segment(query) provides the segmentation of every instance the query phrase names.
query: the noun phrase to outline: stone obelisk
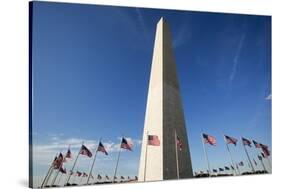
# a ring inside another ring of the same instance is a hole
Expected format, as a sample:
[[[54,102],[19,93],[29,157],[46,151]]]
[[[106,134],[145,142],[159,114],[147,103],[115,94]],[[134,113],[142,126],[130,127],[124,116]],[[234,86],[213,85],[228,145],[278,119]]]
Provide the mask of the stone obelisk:
[[[151,70],[147,102],[144,127],[141,153],[138,178],[139,181],[151,181],[193,177],[193,173],[185,124],[184,114],[181,99],[179,85],[177,77],[175,60],[172,47],[171,34],[167,23],[162,17],[157,25],[156,32]],[[148,145],[148,135],[158,136],[160,142],[160,146],[156,146]],[[177,137],[179,138],[182,144],[181,150],[177,144]]]

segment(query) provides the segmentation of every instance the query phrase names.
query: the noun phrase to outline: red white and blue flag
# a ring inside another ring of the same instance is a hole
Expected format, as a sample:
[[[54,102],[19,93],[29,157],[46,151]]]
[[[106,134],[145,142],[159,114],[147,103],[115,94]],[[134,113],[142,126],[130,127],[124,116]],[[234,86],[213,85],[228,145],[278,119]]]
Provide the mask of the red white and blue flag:
[[[105,155],[109,155],[108,154],[104,146],[100,141],[99,144],[97,151],[99,151],[105,154]]]
[[[148,145],[156,146],[160,146],[160,141],[157,135],[148,135]]]
[[[70,148],[68,148],[68,150],[65,156],[65,158],[71,159],[72,158],[72,154],[70,150]]]
[[[203,135],[204,143],[209,143],[211,145],[216,145],[216,138],[212,136],[207,134],[203,134],[202,137]]]
[[[256,148],[261,148],[261,147],[260,143],[257,142],[253,140],[253,144],[254,144]]]
[[[244,164],[242,160],[240,163],[239,161],[239,166],[244,166]]]
[[[62,168],[61,166],[59,170],[62,174],[66,174],[67,172],[66,173],[66,168]]]
[[[242,141],[243,145],[247,145],[247,146],[251,147],[251,141],[247,139],[242,137]]]
[[[56,157],[53,163],[54,170],[55,169],[60,169],[58,168],[62,167],[64,159],[63,155],[62,154],[61,152],[58,157]]]
[[[224,136],[226,140],[227,144],[234,144],[236,146],[238,140],[232,137],[225,135]]]
[[[132,151],[132,147],[133,145],[131,143],[130,144],[126,138],[122,138],[121,147],[121,148],[126,149]]]
[[[82,145],[82,146],[79,153],[82,155],[89,156],[87,157],[92,157],[92,154],[90,150],[84,145]]]
[[[76,174],[79,178],[82,174],[81,172],[77,171]]]
[[[183,145],[183,144],[179,137],[178,136],[176,137],[177,139],[176,138],[177,146],[178,147],[180,151],[182,151]]]
[[[269,152],[268,146],[261,144],[260,143],[261,149],[262,150],[265,157],[271,156],[270,155],[270,150]]]

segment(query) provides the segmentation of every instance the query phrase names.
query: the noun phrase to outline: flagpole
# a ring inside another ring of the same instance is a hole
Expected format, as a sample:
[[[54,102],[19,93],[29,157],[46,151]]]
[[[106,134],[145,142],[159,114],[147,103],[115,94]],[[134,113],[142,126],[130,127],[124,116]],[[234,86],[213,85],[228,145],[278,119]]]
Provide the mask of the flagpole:
[[[236,165],[238,172],[239,176],[241,173],[240,172],[239,165],[236,164]]]
[[[175,152],[176,157],[176,161],[177,175],[178,180],[179,178],[179,171],[178,156],[178,151],[177,138],[177,134],[175,129],[175,146],[176,154]]]
[[[229,147],[225,138],[225,135],[223,135],[224,140],[226,145],[226,147],[228,151],[233,167],[234,165],[233,159],[229,148]],[[236,176],[237,174],[237,173],[235,169],[234,169]],[[237,166],[236,167],[237,169]],[[234,168],[235,168],[235,167],[234,166]]]
[[[144,183],[146,180],[146,169],[147,159],[147,155],[148,141],[148,132],[147,130],[146,140],[145,153],[145,160],[144,173]]]
[[[58,181],[58,186],[61,180],[61,178],[63,174],[61,174]]]
[[[74,168],[77,162],[78,158],[80,154],[81,149],[82,147],[81,145],[80,151],[79,149],[78,154],[75,160],[72,168],[70,172],[71,173],[72,172],[73,173]],[[71,175],[70,173],[66,181],[65,185],[67,185],[71,177]],[[82,142],[82,144],[83,146],[84,142]]]
[[[41,183],[41,188],[43,188],[45,184],[47,178],[51,172],[53,168],[54,159],[51,164],[45,177],[43,180],[42,185]],[[56,153],[56,155],[55,158],[57,155]]]
[[[117,171],[119,160],[120,156],[121,148],[122,143],[123,135],[122,136],[119,150],[118,155],[117,161],[114,173],[113,182],[114,183],[115,182],[115,178]]]
[[[264,171],[268,172],[267,171],[263,162],[262,157],[260,160],[263,168],[264,170]],[[258,157],[258,159],[259,159],[259,158]]]
[[[91,166],[90,173],[89,171],[89,176],[88,176],[86,184],[88,185],[89,184],[90,176],[91,174],[92,176],[92,172],[96,158],[98,150],[98,147],[100,146],[97,146],[95,154],[92,165]],[[101,138],[100,137],[99,144],[101,142]]]
[[[82,174],[79,182],[79,184],[80,186],[83,178]]]
[[[241,138],[242,144],[244,148],[246,154],[250,164],[253,172],[255,172],[255,170],[251,161],[247,150],[243,142],[242,136]]]
[[[272,166],[268,155],[266,158],[268,161],[270,171],[272,172]]]
[[[41,183],[41,188],[43,188],[46,182],[47,177],[48,177],[51,172],[53,168],[51,164],[51,166],[49,168],[47,173],[44,179],[43,180],[42,185]]]
[[[209,162],[207,152],[205,146],[204,140],[203,137],[203,133],[201,133],[203,147],[205,156],[205,158],[209,172],[209,178],[211,175],[210,165]]]

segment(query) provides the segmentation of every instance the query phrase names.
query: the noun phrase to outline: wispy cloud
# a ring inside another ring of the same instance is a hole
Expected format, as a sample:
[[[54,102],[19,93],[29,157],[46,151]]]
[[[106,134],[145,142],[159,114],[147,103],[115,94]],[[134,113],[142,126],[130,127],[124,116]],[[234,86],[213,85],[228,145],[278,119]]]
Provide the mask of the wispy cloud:
[[[270,94],[264,99],[267,100],[271,100],[272,98],[272,94]]]
[[[191,39],[192,35],[191,31],[189,28],[188,30],[189,26],[188,20],[184,20],[186,21],[183,21],[178,29],[178,32],[176,33],[175,34],[173,42],[173,48],[176,48],[181,46],[181,45],[185,44]]]
[[[145,20],[144,22],[143,14],[142,14],[140,9],[138,8],[134,9],[136,10],[138,21],[140,24],[141,29],[144,35],[146,41],[149,41],[148,33],[147,29],[145,25]]]
[[[232,67],[230,76],[229,77],[229,84],[231,85],[233,81],[235,78],[237,72],[238,62],[241,52],[242,48],[243,48],[244,42],[246,36],[247,35],[243,34],[240,39],[239,42],[236,53],[234,58]]]

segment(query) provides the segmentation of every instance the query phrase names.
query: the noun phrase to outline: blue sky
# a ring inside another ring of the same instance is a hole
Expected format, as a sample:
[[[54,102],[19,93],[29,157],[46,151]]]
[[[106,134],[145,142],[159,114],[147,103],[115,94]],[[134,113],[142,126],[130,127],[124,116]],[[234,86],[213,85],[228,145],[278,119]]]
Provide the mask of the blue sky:
[[[230,162],[221,133],[238,138],[243,136],[271,146],[271,17],[230,14],[222,14],[181,11],[88,5],[35,2],[33,11],[33,65],[33,118],[34,174],[39,177],[45,174],[52,157],[59,151],[65,152],[68,144],[72,144],[72,149],[75,153],[83,140],[93,150],[98,140],[102,138],[110,152],[108,158],[99,153],[94,173],[99,173],[112,175],[117,155],[118,144],[122,135],[130,137],[135,147],[133,152],[122,152],[118,175],[137,175],[147,95],[156,23],[163,16],[170,25],[185,116],[194,171],[206,169],[200,134],[204,132],[215,136],[219,144],[215,147],[207,147],[211,167],[225,166]],[[236,162],[247,159],[240,143],[236,147],[229,146]],[[86,158],[81,158],[80,169],[86,172],[91,161]],[[256,150],[252,148],[248,150],[252,157],[256,156]],[[70,168],[71,162],[65,167]]]

